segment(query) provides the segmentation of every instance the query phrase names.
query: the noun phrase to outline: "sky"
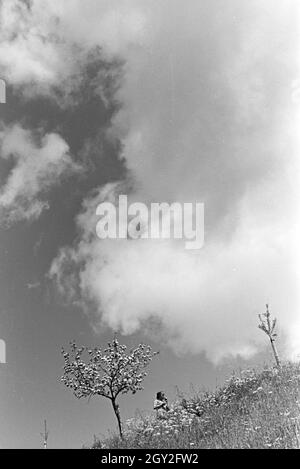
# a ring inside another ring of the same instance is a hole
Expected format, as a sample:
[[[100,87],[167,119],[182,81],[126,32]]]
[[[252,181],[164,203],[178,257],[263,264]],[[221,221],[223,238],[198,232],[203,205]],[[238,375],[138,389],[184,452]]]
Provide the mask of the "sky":
[[[125,420],[137,411],[150,411],[155,393],[163,388],[171,400],[176,394],[176,387],[190,392],[192,386],[213,388],[224,381],[234,369],[261,366],[272,359],[264,336],[257,328],[257,314],[264,311],[266,302],[278,319],[280,353],[285,359],[298,360],[300,353],[299,278],[299,196],[300,8],[298,0],[188,0],[84,0],[63,0],[58,4],[47,0],[1,0],[0,5],[0,78],[6,81],[6,103],[0,105],[0,339],[6,343],[6,363],[0,363],[0,448],[40,448],[44,418],[50,430],[49,447],[77,448],[115,427],[113,414],[106,400],[78,401],[60,382],[62,368],[61,348],[74,339],[81,345],[102,346],[116,333],[130,347],[144,341],[161,353],[153,362],[142,393],[122,398],[121,410]],[[96,206],[103,201],[117,202],[119,194],[127,194],[130,202],[199,202],[205,205],[205,241],[202,250],[187,251],[182,241],[141,239],[101,240],[96,236]]]

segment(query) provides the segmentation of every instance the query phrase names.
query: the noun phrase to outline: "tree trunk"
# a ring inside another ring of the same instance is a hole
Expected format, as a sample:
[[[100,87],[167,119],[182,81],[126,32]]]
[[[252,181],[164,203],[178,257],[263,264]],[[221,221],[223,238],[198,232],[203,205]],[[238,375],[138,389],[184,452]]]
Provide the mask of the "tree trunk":
[[[119,406],[113,398],[112,400],[112,404],[114,411],[115,414],[117,419],[119,432],[120,438],[123,439],[122,427],[120,414],[119,407]]]
[[[281,365],[278,353],[273,339],[271,338],[270,337],[271,344],[275,359],[277,367],[280,368],[281,366]]]

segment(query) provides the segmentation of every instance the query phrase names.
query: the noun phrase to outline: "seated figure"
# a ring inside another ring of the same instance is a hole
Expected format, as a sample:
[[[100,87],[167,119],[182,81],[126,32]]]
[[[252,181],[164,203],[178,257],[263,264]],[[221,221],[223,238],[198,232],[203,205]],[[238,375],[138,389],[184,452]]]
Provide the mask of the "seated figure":
[[[154,405],[153,407],[155,411],[156,409],[156,414],[157,418],[163,419],[167,418],[167,413],[170,409],[169,408],[167,399],[163,391],[161,391],[157,393],[156,398],[154,401]]]

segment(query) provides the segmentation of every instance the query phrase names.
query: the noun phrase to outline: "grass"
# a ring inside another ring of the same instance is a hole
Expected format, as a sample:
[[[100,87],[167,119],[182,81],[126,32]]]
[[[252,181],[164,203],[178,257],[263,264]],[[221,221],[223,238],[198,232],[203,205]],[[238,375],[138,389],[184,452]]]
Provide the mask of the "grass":
[[[143,417],[141,416],[128,420],[124,426],[124,439],[122,440],[115,434],[103,440],[95,439],[92,448],[153,448],[157,449],[196,448],[252,448],[281,448],[285,449],[300,448],[300,365],[287,363],[279,370],[275,368],[269,368],[262,371],[249,370],[242,372],[239,377],[234,376],[213,393],[202,393],[188,397],[181,396],[172,405],[167,420],[158,420],[153,413]]]

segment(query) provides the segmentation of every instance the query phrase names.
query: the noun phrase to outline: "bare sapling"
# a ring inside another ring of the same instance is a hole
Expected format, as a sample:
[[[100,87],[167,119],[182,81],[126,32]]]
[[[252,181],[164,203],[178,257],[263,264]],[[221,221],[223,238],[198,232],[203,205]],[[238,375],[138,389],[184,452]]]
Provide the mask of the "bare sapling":
[[[269,338],[277,367],[280,368],[281,365],[279,357],[275,343],[275,341],[277,337],[276,329],[277,319],[271,317],[271,312],[270,314],[268,303],[266,306],[266,312],[258,315],[259,317],[260,323],[258,326]]]
[[[44,432],[42,433],[40,433],[43,439],[43,448],[46,449],[48,448],[48,442],[49,432],[47,428],[47,422],[48,421],[44,420]]]

